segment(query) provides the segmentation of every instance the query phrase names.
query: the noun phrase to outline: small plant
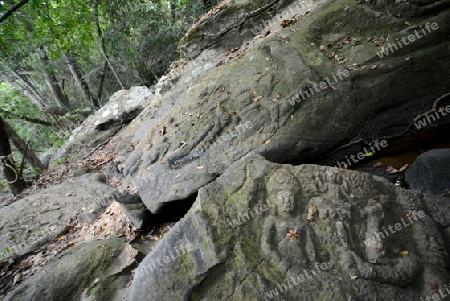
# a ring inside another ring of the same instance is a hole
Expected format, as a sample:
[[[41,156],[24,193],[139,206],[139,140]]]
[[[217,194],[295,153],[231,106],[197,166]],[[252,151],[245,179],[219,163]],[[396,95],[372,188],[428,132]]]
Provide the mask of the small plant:
[[[9,182],[5,181],[1,183],[3,187],[4,190],[7,191],[9,187],[8,183]]]
[[[56,159],[58,160],[54,160],[53,163],[59,166],[60,164],[61,166],[64,162],[64,160],[62,159]]]

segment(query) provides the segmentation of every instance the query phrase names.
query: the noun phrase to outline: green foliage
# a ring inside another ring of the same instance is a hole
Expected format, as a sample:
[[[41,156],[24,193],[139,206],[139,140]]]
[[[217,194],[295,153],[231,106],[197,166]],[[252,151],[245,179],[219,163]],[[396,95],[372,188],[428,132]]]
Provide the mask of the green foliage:
[[[42,119],[45,118],[43,114],[39,110],[36,105],[32,104],[29,100],[12,87],[10,84],[4,83],[0,83],[0,114],[5,118],[16,118],[22,116],[26,116],[32,118]]]
[[[43,152],[52,147],[61,146],[65,140],[64,134],[57,131],[53,128],[35,124],[31,124],[28,122],[23,120],[24,117],[47,121],[48,121],[46,115],[38,110],[39,109],[26,98],[17,91],[12,88],[12,86],[6,83],[0,83],[0,115],[6,119],[6,120],[21,138],[26,142],[30,141],[32,149]]]
[[[54,160],[52,163],[59,166],[60,164],[61,166],[64,162],[64,160],[60,159],[56,159],[58,160]]]
[[[48,140],[50,143],[52,147],[50,148],[58,148],[62,146],[65,143],[66,139],[64,136],[59,135],[56,133],[50,133],[48,136]]]
[[[140,84],[150,85],[160,76],[166,72],[171,61],[177,59],[177,43],[198,15],[204,12],[202,1],[194,0],[172,1],[172,7],[167,0],[159,2],[144,0],[136,0],[125,3],[115,0],[104,2],[103,10],[105,23],[111,26],[105,26],[105,43],[118,64],[134,71],[133,78],[127,78],[127,85],[136,85]]]
[[[177,58],[177,45],[179,40],[197,17],[205,12],[204,1],[196,0],[162,0],[158,1],[142,0],[133,0],[125,2],[121,0],[98,0],[99,22],[110,62],[114,65],[121,80],[127,87],[145,84],[150,85],[160,76],[164,74],[171,62]],[[95,1],[55,0],[34,0],[22,8],[0,26],[0,54],[9,60],[8,65],[16,69],[20,66],[29,69],[41,70],[50,68],[58,73],[67,73],[66,66],[62,65],[62,51],[72,54],[84,71],[93,87],[100,76],[104,59],[98,38],[96,26],[96,17],[93,9]],[[112,78],[108,78],[107,85],[113,88],[110,94],[118,88]],[[44,54],[48,56],[52,64],[42,64]],[[8,7],[0,5],[0,11],[6,11]],[[39,87],[44,92],[46,87]]]

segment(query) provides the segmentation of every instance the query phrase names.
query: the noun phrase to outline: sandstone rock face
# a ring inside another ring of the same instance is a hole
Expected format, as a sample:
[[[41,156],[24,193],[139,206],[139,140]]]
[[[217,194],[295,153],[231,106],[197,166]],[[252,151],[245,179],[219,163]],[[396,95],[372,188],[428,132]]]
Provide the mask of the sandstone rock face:
[[[128,268],[134,264],[134,257],[138,251],[131,248],[125,241],[116,238],[107,240],[95,241],[78,246],[67,251],[61,254],[35,275],[28,279],[15,290],[7,296],[5,300],[80,300],[84,301],[103,300],[111,300],[115,301],[124,300],[125,287],[130,278],[122,274],[123,270]]]
[[[179,47],[184,56],[191,59],[197,57],[203,50],[211,48],[218,48],[227,51],[235,47],[241,46],[244,41],[250,40],[265,27],[272,25],[266,21],[273,18],[277,15],[281,15],[285,11],[286,16],[292,17],[293,13],[287,11],[285,7],[295,2],[294,0],[259,0],[255,1],[249,0],[224,0],[218,6],[214,8],[193,25],[180,42]],[[305,12],[314,5],[313,1],[297,1],[294,14]],[[282,22],[280,19],[272,23]]]
[[[125,125],[132,121],[151,101],[153,94],[151,90],[146,87],[133,87],[129,90],[121,90],[117,92],[112,96],[107,104],[100,109],[93,115],[89,116],[79,127],[75,129],[69,139],[57,152],[52,158],[53,161],[64,160],[68,155],[72,156],[71,160],[80,159],[99,144],[105,141],[110,137],[114,135]],[[51,164],[51,167],[56,166]]]
[[[233,164],[225,174],[200,190],[196,201],[190,211],[164,238],[138,267],[128,296],[129,300],[251,300],[343,300],[361,300],[369,295],[372,300],[414,300],[434,294],[429,283],[441,288],[450,281],[448,270],[448,227],[450,220],[450,208],[448,204],[436,210],[432,208],[444,198],[413,193],[391,185],[384,179],[357,172],[314,165],[293,166],[270,163],[259,155],[250,154]]]
[[[4,248],[0,252],[9,247],[11,252],[7,254],[7,258],[16,258],[34,251],[46,243],[52,240],[64,231],[71,218],[81,211],[83,207],[95,204],[104,199],[103,210],[112,200],[112,196],[115,191],[113,188],[98,180],[99,174],[87,174],[82,177],[71,179],[61,184],[53,186],[30,196],[24,198],[0,209],[0,246]],[[93,212],[98,208],[91,208]],[[95,216],[95,212],[90,214]],[[97,215],[101,212],[97,211]]]
[[[414,162],[408,169],[406,172],[406,179],[412,190],[420,192],[441,195],[450,195],[450,149],[435,149],[422,154]]]
[[[169,73],[157,86],[154,99],[138,118],[118,135],[122,142],[117,149],[123,160],[120,171],[126,176],[125,184],[136,187],[148,210],[158,214],[167,203],[185,199],[222,174],[233,163],[252,151],[256,151],[272,162],[297,164],[312,162],[331,165],[376,144],[380,140],[414,131],[413,122],[416,116],[432,108],[436,99],[448,92],[447,84],[450,77],[450,61],[447,54],[450,41],[446,37],[450,28],[449,1],[423,2],[412,4],[396,4],[391,1],[372,1],[362,4],[344,1],[317,1],[311,6],[302,6],[303,1],[227,1],[220,9],[202,19],[191,31],[182,44],[189,48],[190,43],[197,43],[197,27],[200,33],[213,28],[234,26],[256,7],[261,7],[261,17],[270,29],[232,50],[208,45],[215,43],[201,37],[200,56],[192,49],[193,60]],[[437,106],[450,102],[449,96],[438,100]],[[131,145],[135,146],[134,152],[126,152]],[[396,42],[401,43],[406,36],[405,44],[389,45]],[[228,14],[235,10],[240,13],[236,15]],[[269,6],[275,10],[269,13]],[[261,25],[255,21],[255,28]],[[243,39],[236,37],[236,43]]]

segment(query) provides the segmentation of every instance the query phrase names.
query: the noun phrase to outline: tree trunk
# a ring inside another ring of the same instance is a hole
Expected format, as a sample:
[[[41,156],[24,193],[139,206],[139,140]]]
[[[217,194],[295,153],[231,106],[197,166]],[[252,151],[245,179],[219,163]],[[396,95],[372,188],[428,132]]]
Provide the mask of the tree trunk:
[[[51,93],[56,101],[58,105],[58,106],[69,109],[69,101],[67,97],[62,91],[58,83],[54,73],[50,70],[43,70],[43,73],[44,79]],[[42,59],[44,66],[48,66],[50,65],[50,61],[46,53],[44,53]]]
[[[41,125],[50,127],[54,126],[52,123],[47,121],[36,118],[33,118],[22,115],[10,113],[11,112],[6,112],[1,109],[0,110],[0,115],[2,115],[9,119],[17,119],[27,121],[27,122]]]
[[[69,106],[67,99],[67,98],[62,92],[60,88],[57,83],[56,79],[51,75],[44,72],[43,75],[45,81],[50,91],[58,106],[64,108],[68,108]]]
[[[170,0],[169,2],[171,14],[172,23],[175,24],[176,20],[176,7],[174,1],[175,0]]]
[[[13,81],[8,81],[8,83],[12,85],[12,86],[26,97],[42,111],[45,107],[46,106],[45,104],[40,97],[37,97],[33,92],[22,86],[18,83]]]
[[[94,97],[93,96],[90,91],[89,87],[87,83],[84,79],[76,64],[75,60],[70,56],[64,52],[63,51],[63,55],[66,61],[68,67],[76,84],[77,88],[83,99],[88,100],[94,108],[98,109],[100,106],[98,99]]]
[[[46,107],[46,104],[42,98],[37,92],[34,87],[18,74],[12,70],[8,67],[6,67],[7,70],[11,72],[14,77],[18,80],[23,83],[23,86],[17,82],[10,78],[6,76],[0,76],[0,81],[3,81],[8,83],[12,85],[12,86],[26,97],[41,110],[45,107]]]
[[[105,60],[101,70],[101,72],[99,75],[98,87],[97,92],[97,98],[100,102],[102,96],[103,90],[104,81],[106,76],[107,68],[107,61]]]
[[[99,4],[98,0],[91,0],[92,5],[93,3],[94,17],[94,22],[96,26],[96,29],[99,40],[100,46],[101,51],[107,63],[114,75],[116,79],[121,87],[123,91],[124,87],[118,76],[109,59],[104,42],[102,31],[100,26],[98,8]]]
[[[0,118],[0,162],[3,168],[4,174],[6,179],[8,180],[11,191],[15,195],[20,193],[26,188],[26,184],[21,177],[17,174],[15,164],[11,156],[11,148],[9,142],[8,135],[2,118]]]
[[[34,168],[40,171],[44,171],[46,168],[32,150],[30,150],[27,143],[21,139],[21,138],[9,124],[0,116],[1,122],[3,122],[6,131],[11,140],[17,149],[21,152],[24,157],[32,166]]]
[[[63,116],[69,112],[69,110],[65,108],[61,107],[46,107],[42,109],[42,112],[55,115],[62,116]]]

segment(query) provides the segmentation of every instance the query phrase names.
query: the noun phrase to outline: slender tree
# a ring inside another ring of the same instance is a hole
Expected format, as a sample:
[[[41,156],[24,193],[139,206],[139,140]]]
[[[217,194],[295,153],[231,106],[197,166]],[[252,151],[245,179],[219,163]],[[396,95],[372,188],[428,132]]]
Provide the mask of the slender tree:
[[[6,128],[2,118],[0,118],[0,161],[3,168],[4,174],[6,179],[8,180],[11,191],[14,195],[21,193],[26,187],[26,183],[17,171],[15,163],[11,155],[11,149]]]
[[[8,122],[0,116],[1,121],[2,121],[8,136],[11,140],[14,145],[28,162],[36,169],[43,172],[46,168],[36,155],[32,149],[30,149],[29,144],[24,141],[8,123]]]

